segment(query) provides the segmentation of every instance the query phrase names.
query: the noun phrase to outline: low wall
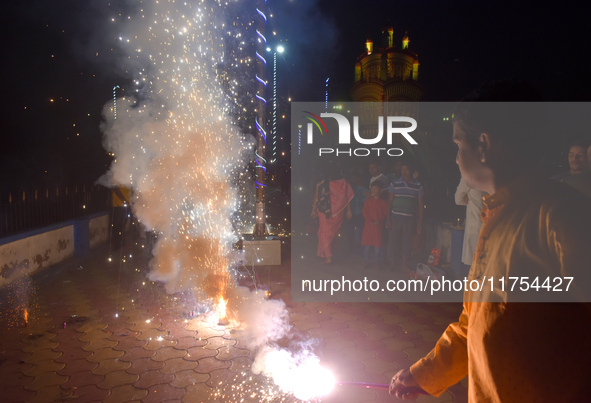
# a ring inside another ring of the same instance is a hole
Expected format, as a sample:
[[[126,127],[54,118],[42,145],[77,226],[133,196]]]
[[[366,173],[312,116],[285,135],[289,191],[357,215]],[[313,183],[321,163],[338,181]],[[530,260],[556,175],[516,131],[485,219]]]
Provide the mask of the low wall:
[[[90,253],[90,249],[108,240],[108,213],[97,213],[93,215],[16,235],[0,239],[0,287],[10,283],[22,277],[42,270],[73,256],[85,256]]]

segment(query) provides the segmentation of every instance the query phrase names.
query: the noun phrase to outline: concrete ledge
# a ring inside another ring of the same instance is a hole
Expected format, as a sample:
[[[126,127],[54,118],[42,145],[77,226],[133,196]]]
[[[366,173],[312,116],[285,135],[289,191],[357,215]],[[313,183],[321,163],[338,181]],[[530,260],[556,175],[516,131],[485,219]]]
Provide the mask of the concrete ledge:
[[[98,213],[92,215],[8,237],[0,240],[0,287],[10,283],[24,276],[38,272],[73,256],[85,256],[90,253],[90,248],[108,240],[108,213]]]

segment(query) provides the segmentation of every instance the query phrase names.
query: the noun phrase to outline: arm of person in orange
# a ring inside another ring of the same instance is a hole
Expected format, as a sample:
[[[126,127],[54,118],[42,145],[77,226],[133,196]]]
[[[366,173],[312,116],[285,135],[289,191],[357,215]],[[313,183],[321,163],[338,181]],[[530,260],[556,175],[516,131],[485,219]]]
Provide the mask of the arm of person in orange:
[[[408,388],[419,386],[431,395],[439,396],[449,387],[463,379],[468,373],[467,338],[468,308],[470,303],[466,303],[458,322],[449,325],[438,341],[434,349],[426,356],[411,366],[409,370],[403,370],[396,374],[392,380],[389,393],[400,398],[413,399],[418,396],[417,390],[410,389],[411,393],[407,393]]]

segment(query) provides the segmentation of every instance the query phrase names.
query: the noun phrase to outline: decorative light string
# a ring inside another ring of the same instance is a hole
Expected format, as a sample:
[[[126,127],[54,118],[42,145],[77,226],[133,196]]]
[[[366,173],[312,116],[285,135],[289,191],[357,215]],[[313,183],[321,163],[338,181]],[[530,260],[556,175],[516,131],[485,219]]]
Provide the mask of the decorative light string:
[[[255,94],[256,99],[264,103],[258,107],[263,108],[267,106],[267,102],[264,96],[266,91],[267,84],[262,78],[255,74],[256,79],[260,85],[259,85]],[[265,167],[267,160],[259,154],[263,154],[264,150],[263,148],[263,152],[255,151],[255,157],[256,167],[262,169],[266,176],[267,171]],[[259,135],[263,138],[265,147],[267,144],[267,134],[263,126],[258,122],[258,116],[255,120],[255,124]],[[267,38],[261,33],[259,29],[255,29],[259,39],[263,44],[263,48],[266,48],[267,44]],[[265,57],[256,50],[255,53],[257,58],[264,64],[264,68],[266,69],[267,63]],[[257,187],[266,187],[264,180],[260,180],[258,172],[255,181]],[[267,20],[266,14],[257,7],[256,10],[263,20],[263,24],[266,24]],[[258,111],[263,117],[264,115],[264,111]],[[266,0],[265,1],[266,6]]]
[[[275,50],[273,54],[273,111],[272,134],[272,154],[270,163],[274,163],[276,161],[277,145],[277,92],[277,50]]]
[[[328,112],[328,93],[329,79],[331,78],[327,78],[325,84],[325,89],[326,87],[325,94],[325,112]]]
[[[121,86],[117,85],[113,87],[113,106],[114,118],[116,121],[117,117],[117,113],[116,98],[116,89],[121,88],[119,87]]]

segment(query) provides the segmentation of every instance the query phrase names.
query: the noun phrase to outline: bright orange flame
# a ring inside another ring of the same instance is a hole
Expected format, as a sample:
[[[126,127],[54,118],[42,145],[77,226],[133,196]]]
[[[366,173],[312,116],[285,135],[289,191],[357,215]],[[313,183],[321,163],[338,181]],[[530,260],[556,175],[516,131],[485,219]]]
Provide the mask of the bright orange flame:
[[[226,310],[227,302],[221,295],[219,298],[217,310],[219,317],[220,320],[225,318],[227,313]]]
[[[24,319],[26,324],[28,324],[28,320],[29,314],[27,309],[24,309]]]

